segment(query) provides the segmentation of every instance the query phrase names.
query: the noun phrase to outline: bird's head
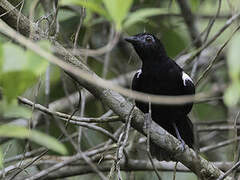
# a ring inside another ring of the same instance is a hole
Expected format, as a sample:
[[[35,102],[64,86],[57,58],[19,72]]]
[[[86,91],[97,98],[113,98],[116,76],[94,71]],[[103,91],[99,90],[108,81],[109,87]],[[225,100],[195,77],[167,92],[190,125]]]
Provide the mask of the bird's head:
[[[157,38],[153,35],[149,33],[141,33],[139,34],[125,38],[126,41],[132,44],[137,53],[144,62],[145,59],[154,58],[158,58],[166,55],[165,49],[159,39]]]

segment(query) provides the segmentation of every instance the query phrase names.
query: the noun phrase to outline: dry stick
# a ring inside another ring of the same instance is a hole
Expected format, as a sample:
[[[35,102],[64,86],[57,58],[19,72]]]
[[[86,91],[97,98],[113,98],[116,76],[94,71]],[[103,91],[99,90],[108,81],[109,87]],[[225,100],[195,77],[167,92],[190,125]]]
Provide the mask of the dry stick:
[[[124,125],[124,124],[121,126],[115,131],[114,136],[114,137],[118,138],[117,137],[121,135],[121,133],[123,130],[125,126]],[[105,143],[104,142],[104,147],[106,147],[110,145],[113,141],[110,139]],[[104,152],[98,162],[99,165],[104,158],[104,154],[107,152]]]
[[[146,123],[147,133],[147,154],[153,168],[155,173],[157,176],[159,180],[161,180],[161,176],[160,176],[154,163],[153,160],[152,156],[150,152],[150,129],[152,122],[152,113],[151,106],[151,102],[149,102],[149,111],[147,115],[147,122],[144,123]]]
[[[86,97],[85,99],[84,89],[82,89],[79,93],[79,97],[81,97],[80,100],[81,98],[80,109],[80,117],[83,117],[84,115],[85,107]],[[83,130],[81,126],[78,128],[78,150],[81,151],[81,142]]]
[[[156,17],[167,18],[175,18],[175,17],[179,18],[183,18],[183,15],[178,13],[173,13],[169,12],[171,13],[164,13],[156,16]],[[205,14],[196,13],[196,15],[198,18],[205,19],[210,19],[214,17],[216,15],[214,14],[207,14],[203,13]],[[231,14],[222,14],[218,16],[217,19],[220,20],[224,20],[229,18],[233,15]]]
[[[104,175],[91,160],[91,159],[82,152],[81,147],[81,139],[82,131],[82,127],[79,127],[78,138],[78,143],[79,145],[77,149],[79,155],[80,154],[84,160],[94,171],[102,180],[107,180],[107,179]],[[80,111],[81,109],[80,116],[82,117],[84,113],[85,103],[85,95],[81,93],[82,92],[84,91],[82,91],[79,93],[79,97],[81,97],[81,104],[78,104],[81,106]]]
[[[119,118],[119,116],[103,117],[95,118],[86,118],[77,116],[69,115],[64,113],[53,111],[50,109],[43,106],[39,104],[35,104],[35,110],[38,110],[44,113],[61,118],[62,120],[63,118],[65,122],[68,119],[72,120],[68,123],[72,123],[72,121],[75,121],[76,123],[80,122],[93,123],[102,123],[115,122],[120,121]],[[26,98],[22,97],[19,96],[18,99],[20,103],[30,106],[33,106],[33,102],[32,102]]]
[[[221,4],[222,0],[219,0],[218,8],[215,16],[210,20],[208,25],[206,29],[202,32],[205,33],[206,31],[206,35],[203,41],[204,42],[206,42],[213,26],[216,19],[220,12],[221,6]],[[194,64],[192,69],[191,76],[193,79],[194,77],[198,66],[199,60],[201,53],[199,53],[199,56],[198,54],[197,59]]]
[[[116,151],[116,157],[112,164],[112,166],[109,173],[108,178],[111,179],[115,170],[117,170],[118,174],[118,177],[121,179],[119,163],[123,156],[123,152],[125,155],[125,160],[126,164],[128,161],[128,157],[126,152],[124,148],[126,146],[128,138],[128,136],[130,129],[132,114],[132,112],[135,106],[132,106],[132,108],[129,114],[128,115],[127,122],[126,124],[121,126],[114,134],[115,137],[119,135],[118,141],[117,144],[118,147]],[[111,140],[108,140],[104,146],[108,146],[111,142]],[[121,143],[123,136],[125,132],[125,137],[123,141],[123,143]],[[100,163],[103,158],[100,158],[99,163]]]
[[[197,50],[193,54],[186,62],[186,64],[188,64],[193,61],[195,57],[199,55],[199,53],[200,53],[210,45],[225,31],[234,21],[240,17],[240,13],[238,13],[234,15],[229,19],[227,20],[225,24],[212,38]]]
[[[216,131],[222,131],[235,130],[235,128],[239,129],[240,129],[240,125],[238,125],[235,127],[233,126],[235,125],[223,125],[221,126],[214,126],[202,128],[198,128],[197,131],[200,132]]]
[[[238,138],[238,131],[236,127],[238,118],[239,118],[240,111],[238,111],[236,117],[235,116],[234,121],[235,133],[234,131],[235,140],[234,155],[234,164],[238,162],[239,160],[239,153],[240,147],[238,143],[237,136]],[[235,171],[237,170],[233,171],[233,176],[236,180],[237,178],[237,171]]]
[[[226,46],[230,40],[231,40],[233,36],[240,28],[240,26],[238,26],[233,32],[230,36],[228,40],[221,46],[214,58],[213,58],[208,66],[199,78],[196,83],[195,86],[198,86],[202,79],[207,76],[207,75],[216,61],[218,57],[222,51]]]
[[[21,160],[25,155],[25,158],[33,157],[35,155],[41,153],[45,150],[47,149],[45,147],[41,147],[41,148],[36,149],[29,152],[27,152],[24,154],[20,154],[13,157],[10,157],[4,160],[4,163],[12,163],[10,162]],[[65,142],[69,140],[69,137],[67,137],[62,140],[60,140],[61,142]],[[72,139],[74,137],[78,135],[75,133],[74,132],[71,136]]]
[[[177,0],[177,2],[181,10],[181,12],[184,18],[185,24],[186,24],[192,40],[193,42],[196,38],[197,40],[194,44],[195,47],[198,48],[202,45],[202,42],[200,38],[198,38],[199,36],[199,32],[197,28],[196,21],[196,19],[190,8],[188,4],[188,1],[186,0]]]
[[[8,144],[8,145],[4,153],[3,154],[3,158],[1,159],[5,159],[6,156],[9,151],[10,147],[11,149],[12,143]],[[4,163],[2,163],[2,168],[1,166],[2,169],[3,174],[2,172],[2,178],[5,179],[5,172]]]
[[[10,179],[11,180],[15,178],[16,176],[27,168],[29,167],[37,161],[43,157],[41,156],[43,156],[49,152],[49,149],[45,148],[45,149],[39,156],[35,157],[32,161],[27,164],[21,169],[14,174]],[[58,138],[60,140],[63,136],[65,134],[61,134]],[[67,128],[69,119],[72,117],[68,117],[70,118],[68,119],[66,125],[66,130]],[[35,102],[32,107],[34,108],[35,106]],[[71,136],[70,139],[71,141]]]
[[[236,142],[240,141],[240,137],[238,137],[236,138],[220,142],[216,144],[212,145],[206,146],[200,149],[201,154],[202,153],[214,150],[218,148],[223,147]]]
[[[76,33],[75,34],[74,43],[74,47],[72,48],[76,49],[77,45],[78,38],[81,28],[83,22],[86,15],[85,8],[83,7],[81,7],[81,15],[79,21],[79,22]]]
[[[111,150],[116,148],[116,145],[111,145],[107,147],[101,147],[97,149],[92,150],[84,152],[86,156],[92,157],[96,155],[97,154],[99,154],[107,150]],[[6,168],[4,169],[6,169],[6,173],[8,173],[15,169],[19,166],[19,163],[15,164],[17,165],[11,165]],[[29,168],[30,164],[29,166],[29,161],[31,162],[33,161],[37,163],[35,159],[36,158],[31,158],[33,159],[29,159],[24,161],[24,165],[28,165]],[[72,157],[64,157],[63,160],[59,157],[57,159],[54,155],[53,159],[58,161],[56,162],[58,163],[59,161],[58,160],[64,161],[69,159],[70,158]],[[2,176],[3,172],[4,171],[0,171],[0,177]],[[82,159],[81,157],[79,160]],[[32,166],[32,163],[31,164]]]
[[[20,7],[19,11],[19,15],[17,21],[17,27],[16,29],[19,33],[19,25],[20,19],[20,15],[22,12],[22,10],[24,6],[24,0],[23,0]]]
[[[87,156],[79,149],[78,155],[79,153],[80,157],[81,155],[82,157],[87,164],[91,167],[96,174],[98,174],[99,177],[103,180],[107,180],[107,176],[106,178],[105,176],[98,168],[91,160],[88,156]],[[40,177],[36,178],[37,179]]]
[[[107,75],[108,71],[109,64],[110,60],[110,57],[111,51],[109,51],[105,54],[104,61],[102,74],[102,78],[103,78],[105,79]],[[115,31],[114,32],[114,27],[111,27],[110,30],[109,36],[108,38],[110,43],[112,40],[113,40]]]
[[[104,54],[112,50],[117,43],[119,39],[120,35],[120,33],[118,32],[116,32],[114,37],[113,37],[112,41],[109,41],[108,44],[103,47],[100,48],[95,50],[91,49],[78,49],[70,50],[73,55],[80,56],[84,54],[88,54],[87,55],[92,57],[97,56],[103,55]],[[60,51],[59,53],[61,53]]]
[[[214,17],[211,19],[207,29],[206,35],[203,42],[206,42],[210,33],[215,21],[216,21],[216,20],[220,13],[222,2],[222,0],[217,1],[220,2],[218,4],[218,8],[216,13]]]
[[[127,142],[128,138],[131,125],[132,113],[135,106],[133,104],[133,106],[129,114],[129,118],[128,116],[127,121],[125,125],[125,131],[123,132],[125,136],[123,140],[122,144],[119,143],[120,146],[117,151],[117,161],[115,161],[116,171],[117,169],[118,175],[118,179],[122,179],[121,176],[120,169],[120,165],[119,165],[121,160],[123,157],[123,155],[124,149],[127,144]],[[126,165],[127,163],[128,158],[126,155]],[[121,140],[123,138],[119,138],[121,142]]]
[[[74,105],[79,104],[79,90],[75,90],[77,91],[74,93],[75,98],[74,96],[75,103],[72,101],[73,99],[71,95],[73,95],[69,93],[68,88],[66,76],[64,71],[61,71],[61,84],[63,88],[64,95],[61,99],[65,98],[64,99],[64,101],[61,101],[61,106],[65,104],[67,104],[67,107],[69,108],[65,108],[66,112],[71,112],[75,110]],[[61,110],[55,110],[54,106],[53,108],[52,105],[53,103],[58,102],[59,99],[56,100],[49,104],[49,108],[51,108],[51,110],[58,111],[63,111]]]
[[[33,114],[35,107],[36,98],[41,85],[41,81],[39,81],[39,84],[38,82],[37,87],[34,94],[34,102],[32,103],[31,110],[31,116],[28,122],[28,128],[31,130],[33,127],[34,129],[33,124]],[[25,171],[25,170],[28,166],[23,167],[23,168],[19,166],[22,166],[22,163],[25,158],[25,154],[28,150],[30,148],[30,144],[29,140],[26,140],[26,144],[24,150],[25,152],[23,153],[23,157],[20,162],[19,165],[18,169],[21,169],[18,171],[11,177],[8,179],[10,180],[14,179],[17,175],[23,171]]]
[[[53,118],[54,120],[57,125],[61,131],[64,136],[68,138],[69,138],[69,140],[73,148],[77,151],[78,150],[77,145],[74,141],[72,137],[71,137],[67,131],[67,130],[61,121],[59,122],[54,116]]]
[[[176,175],[178,162],[176,162],[175,165],[173,175],[173,180],[176,180]]]
[[[85,127],[92,129],[96,131],[98,131],[102,133],[110,138],[115,142],[117,142],[116,138],[109,132],[103,128],[96,126],[95,125],[82,122],[76,121],[72,121],[71,119],[75,112],[75,111],[74,112],[71,116],[67,115],[65,116],[68,116],[68,119],[64,118],[61,119],[65,121],[68,123]],[[42,111],[51,115],[55,115],[56,111],[55,113],[50,111],[46,108],[38,104],[35,104],[35,107],[37,107],[37,109],[42,110]],[[31,106],[33,106],[33,103],[25,98],[24,99],[19,97],[17,98],[22,102]],[[57,113],[58,115],[60,114],[58,113]],[[62,112],[61,114],[63,114]]]
[[[218,178],[217,180],[223,180],[235,170],[240,166],[240,162],[239,160],[236,164],[225,173]]]
[[[49,108],[50,98],[50,85],[51,81],[50,83],[51,76],[50,78],[51,68],[51,64],[49,64],[46,70],[45,75],[45,103],[44,103],[47,108]],[[45,118],[46,127],[45,131],[48,135],[49,133],[50,121],[49,116],[45,116],[46,120]]]
[[[23,0],[20,2],[15,6],[14,5],[14,10],[15,9],[19,6],[21,5],[21,7],[23,3],[24,5],[24,0]],[[4,16],[13,10],[13,9],[11,9],[2,14],[0,14],[0,19],[3,15]],[[19,13],[20,13],[20,12],[19,11]],[[18,32],[18,29],[17,30]]]
[[[85,123],[86,128],[87,127],[90,128],[90,127],[95,130],[99,131],[108,136],[112,139],[116,141],[114,137],[115,136],[112,136],[109,132],[102,128],[96,127],[95,127],[91,125],[90,126]],[[24,169],[28,167],[38,160],[39,159],[48,152],[48,150],[47,148],[44,152],[34,159],[33,160],[33,161],[28,164],[24,167]],[[74,111],[70,117],[68,117],[70,118],[65,121],[67,121],[66,124],[66,128],[67,128],[69,120],[70,120],[76,111]],[[12,179],[16,177],[22,170],[21,168],[21,170],[15,173],[11,178]],[[62,135],[57,139],[61,139],[63,135],[62,133]],[[32,104],[33,106],[33,103],[29,103]],[[82,124],[83,125],[84,127],[84,124]],[[70,139],[71,141],[71,138]],[[74,146],[74,143],[73,144]]]
[[[100,179],[106,180],[105,176],[97,170],[97,169],[94,164],[91,163],[87,156],[85,156],[85,154],[80,153],[80,155],[87,163],[88,164],[93,168],[94,172],[95,172],[102,178]],[[35,175],[29,178],[30,180],[39,179],[41,177],[45,176],[46,171],[47,171],[48,174],[49,170],[41,170],[43,171],[41,171]],[[48,149],[46,150],[35,159],[24,167],[24,169],[28,167],[38,160],[49,151]],[[12,179],[18,174],[23,170],[21,170],[17,172],[11,179]],[[71,117],[67,120],[66,127],[67,130],[68,122]],[[63,133],[61,136],[57,139],[61,139],[63,137]],[[73,116],[76,111],[75,110],[72,114],[72,116]],[[76,157],[78,155],[77,153]],[[70,139],[71,141],[71,138]]]
[[[49,168],[44,170],[37,174],[31,177],[26,179],[27,180],[32,180],[39,179],[39,177],[43,177],[50,173],[59,169],[69,164],[76,162],[76,161],[81,159],[84,158],[80,155],[82,154],[78,154],[74,156],[73,156],[66,160],[56,164],[53,166]],[[104,147],[106,148],[102,148],[98,150],[93,150],[91,153],[95,152],[95,154],[106,150],[106,149],[110,149],[112,147]],[[82,153],[86,156],[90,156],[90,153],[86,152]]]
[[[9,180],[13,180],[16,176],[27,168],[29,167],[37,161],[43,156],[47,153],[48,153],[49,150],[46,148],[45,147],[45,151],[44,151],[38,156],[34,158],[33,159],[32,161],[28,163],[22,168],[14,174],[14,175],[9,178]]]
[[[58,179],[65,178],[78,175],[82,175],[89,174],[93,172],[89,166],[84,165],[78,166],[74,165],[70,165],[65,167],[64,167],[55,172],[51,173],[46,176],[45,175],[45,179]],[[140,171],[142,172],[149,173],[149,171],[153,171],[153,169],[150,162],[145,160],[139,160],[129,159],[129,163],[126,167],[124,162],[121,162],[121,167],[122,171],[128,172],[131,171]],[[174,169],[176,164],[177,163],[173,162],[156,161],[155,163],[158,170],[168,172],[172,172]],[[215,165],[225,171],[227,168],[232,167],[232,162],[214,162],[214,166]],[[191,172],[190,170],[180,163],[179,163],[177,167],[177,171],[180,172],[186,172],[190,174]],[[103,172],[107,172],[109,171],[111,167],[111,163],[107,162],[105,162],[102,167],[101,170]],[[238,169],[238,173],[240,171],[239,167]]]
[[[208,121],[204,122],[206,121],[201,122],[203,121],[195,122],[195,125],[200,126],[208,125],[207,126],[218,124],[228,124],[228,125],[230,124],[225,121],[227,120],[210,120],[212,121]]]

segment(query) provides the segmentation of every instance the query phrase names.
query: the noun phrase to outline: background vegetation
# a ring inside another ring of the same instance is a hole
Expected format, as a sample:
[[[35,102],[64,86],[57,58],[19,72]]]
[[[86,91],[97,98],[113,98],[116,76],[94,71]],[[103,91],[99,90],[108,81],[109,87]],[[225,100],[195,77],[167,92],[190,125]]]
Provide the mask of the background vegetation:
[[[116,112],[85,89],[88,85],[84,83],[79,84],[72,75],[52,63],[51,58],[43,57],[38,49],[29,49],[26,42],[16,40],[16,36],[7,35],[3,25],[3,21],[47,52],[62,59],[67,59],[63,52],[59,52],[59,44],[99,76],[123,87],[130,88],[131,80],[134,73],[140,66],[140,61],[132,48],[124,41],[124,37],[143,32],[150,32],[160,38],[166,48],[168,55],[178,63],[194,79],[198,93],[202,93],[209,98],[196,102],[190,116],[195,126],[195,132],[197,143],[196,151],[204,158],[215,163],[221,170],[226,171],[239,162],[239,131],[240,67],[240,52],[239,13],[240,3],[236,0],[223,1],[219,0],[178,0],[174,1],[136,0],[68,0],[55,1],[51,0],[23,1],[1,0],[0,5],[0,96],[0,151],[0,177],[8,179],[37,179],[41,178],[50,179],[100,179],[108,178],[137,179],[158,179],[148,159],[146,149],[146,138],[134,129],[124,125]],[[172,179],[174,172],[174,162],[154,162],[162,179]],[[197,179],[196,175],[179,163],[175,179]],[[133,164],[128,167],[123,163],[125,158],[120,156],[123,146],[125,152]],[[236,170],[232,170],[231,175],[237,179],[238,174]],[[50,167],[60,167],[55,169],[50,172]],[[26,16],[32,24],[25,21]],[[126,137],[123,141],[121,136]]]

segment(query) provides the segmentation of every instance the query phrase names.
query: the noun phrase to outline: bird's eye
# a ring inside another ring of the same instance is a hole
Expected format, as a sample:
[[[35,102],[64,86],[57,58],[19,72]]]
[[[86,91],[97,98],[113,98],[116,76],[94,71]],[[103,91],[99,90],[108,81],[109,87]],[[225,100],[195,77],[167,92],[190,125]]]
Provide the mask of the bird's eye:
[[[148,42],[149,43],[153,41],[154,40],[150,37],[148,35],[145,39],[147,43]]]

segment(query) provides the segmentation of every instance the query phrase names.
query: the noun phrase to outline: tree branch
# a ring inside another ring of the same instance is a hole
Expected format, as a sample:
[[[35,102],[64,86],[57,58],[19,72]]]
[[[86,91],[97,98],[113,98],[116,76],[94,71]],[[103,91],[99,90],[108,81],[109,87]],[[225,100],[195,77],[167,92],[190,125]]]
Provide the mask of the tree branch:
[[[152,121],[150,129],[150,137],[153,142],[161,147],[167,151],[172,153],[174,159],[181,162],[190,169],[202,179],[207,180],[213,180],[224,174],[218,168],[211,163],[196,154],[193,150],[186,147],[184,152],[179,151],[179,147],[181,143],[174,137],[154,122]],[[126,121],[132,108],[133,104],[128,101],[122,96],[115,92],[111,90],[99,87],[89,81],[88,81],[81,76],[77,76],[76,78],[80,84],[102,101],[106,105],[110,108],[125,121]],[[65,70],[71,70],[70,65],[66,66],[66,62],[76,66],[71,69],[73,70],[77,67],[79,69],[96,77],[100,78],[85,65],[80,61],[73,56],[67,51],[57,42],[50,39],[50,40],[60,51],[65,53],[64,59],[60,60],[56,57],[54,59],[59,61],[54,61],[58,64],[64,64]],[[53,62],[49,57],[55,57],[45,51],[44,55],[39,53],[38,48],[34,50],[34,47],[38,47],[34,43],[15,32],[6,27],[6,25],[0,21],[0,31],[15,40],[19,43],[41,55],[50,60]],[[146,136],[147,130],[144,126],[144,115],[139,109],[135,107],[132,112],[133,117],[132,121],[131,126]],[[6,2],[6,0],[0,0],[0,7]],[[33,29],[33,30],[37,31],[37,29]],[[227,177],[226,179],[231,179]]]

